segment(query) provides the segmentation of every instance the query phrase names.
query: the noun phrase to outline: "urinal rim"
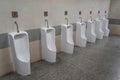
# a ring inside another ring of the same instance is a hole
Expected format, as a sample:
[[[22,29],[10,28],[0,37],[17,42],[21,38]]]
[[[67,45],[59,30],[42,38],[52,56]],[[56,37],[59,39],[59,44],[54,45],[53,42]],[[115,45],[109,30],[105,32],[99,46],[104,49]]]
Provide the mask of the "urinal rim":
[[[94,20],[96,21],[100,21],[102,20],[98,18],[96,19]]]
[[[28,33],[25,31],[21,31],[18,33],[19,32],[15,32],[7,33],[10,35],[14,38],[15,35],[24,34],[26,34],[28,37]]]
[[[76,22],[76,24],[78,24],[86,26],[86,23],[84,22]]]
[[[61,24],[62,27],[67,26],[65,27],[69,26],[73,26],[73,25],[69,23],[68,25],[66,24]]]
[[[14,38],[16,35],[25,34],[27,38],[28,42],[28,47],[29,47],[29,40],[28,33],[25,31],[20,31],[19,33],[15,32],[13,32],[9,33],[9,36],[11,36],[13,40],[14,41],[15,41]],[[15,53],[16,58],[22,62],[29,62],[30,60],[30,52],[29,48],[28,49],[28,53],[29,51],[28,56],[29,59],[25,60],[24,61],[17,57],[17,55]],[[14,51],[16,52],[16,48]],[[14,45],[13,47],[15,47]],[[13,44],[14,44],[14,43],[13,42]]]
[[[95,20],[91,21],[92,20],[88,20],[87,23],[95,23]]]
[[[46,31],[49,29],[56,29],[50,26],[48,27],[50,28],[44,27],[39,28]]]

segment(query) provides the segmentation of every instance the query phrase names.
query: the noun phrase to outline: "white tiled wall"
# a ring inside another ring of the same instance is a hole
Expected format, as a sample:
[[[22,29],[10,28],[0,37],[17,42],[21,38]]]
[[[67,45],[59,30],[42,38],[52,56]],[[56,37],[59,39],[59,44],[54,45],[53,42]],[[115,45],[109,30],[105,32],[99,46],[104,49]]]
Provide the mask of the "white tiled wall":
[[[4,33],[14,31],[16,30],[15,24],[14,26],[13,21],[16,20],[18,23],[21,31],[22,30],[26,30],[36,28],[44,27],[45,25],[44,19],[44,15],[43,13],[44,11],[48,11],[49,13],[49,18],[48,16],[49,24],[52,25],[59,25],[63,23],[65,23],[64,16],[64,11],[67,10],[68,12],[68,16],[70,23],[76,22],[77,19],[78,21],[78,12],[81,10],[83,13],[83,17],[85,20],[88,19],[89,15],[89,11],[92,10],[94,12],[93,15],[95,17],[98,10],[101,10],[103,16],[103,13],[106,9],[108,12],[109,8],[110,0],[0,0],[0,33]],[[18,11],[19,15],[19,17],[18,19],[12,19],[11,16],[11,11]]]

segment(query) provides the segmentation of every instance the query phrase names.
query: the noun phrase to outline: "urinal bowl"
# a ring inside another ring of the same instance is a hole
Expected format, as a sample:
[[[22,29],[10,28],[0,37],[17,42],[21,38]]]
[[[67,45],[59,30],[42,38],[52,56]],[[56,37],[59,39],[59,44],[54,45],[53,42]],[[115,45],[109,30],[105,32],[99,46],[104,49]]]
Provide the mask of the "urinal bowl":
[[[47,28],[41,28],[41,37],[42,51],[42,59],[43,59],[51,63],[57,62],[56,61],[56,51],[55,38],[55,29],[51,27]]]
[[[107,19],[103,19],[103,28],[104,36],[107,37],[109,36],[110,30],[108,28],[109,20]]]
[[[81,41],[77,41],[76,39],[76,44],[74,45],[81,47],[86,47],[87,41],[87,39],[85,38],[80,38]]]
[[[73,54],[74,47],[73,36],[73,26],[69,24],[69,25],[64,24],[62,25],[61,26],[61,51],[62,51],[69,54]]]
[[[44,57],[47,62],[54,63],[56,62],[56,51],[47,51],[47,53],[50,53],[46,55],[50,57]]]
[[[83,21],[82,23],[78,22],[76,24],[76,38],[75,45],[81,47],[86,47],[87,41],[86,34],[85,36],[86,30],[86,25]]]
[[[110,32],[110,30],[108,28],[104,34],[105,37],[108,37]]]
[[[16,72],[21,75],[25,76],[26,75],[30,75],[31,73],[31,71],[30,62],[24,62],[24,63],[21,61],[16,60]]]
[[[103,25],[102,20],[98,19],[96,20],[95,21],[95,28],[96,38],[99,39],[103,39],[104,32],[102,30],[102,23]]]
[[[95,29],[95,25],[94,21],[89,22],[91,21],[87,22],[87,28],[86,33],[87,41],[93,43],[95,43],[96,39]]]
[[[68,43],[69,45],[65,47],[67,48],[63,50],[64,52],[69,54],[73,54],[74,48],[73,44]]]
[[[15,32],[7,34],[10,36],[8,36],[9,38],[10,52],[11,59],[14,71],[21,75],[25,76],[26,75],[30,75],[31,74],[30,59],[29,45],[29,41],[27,32],[21,31],[19,33]]]

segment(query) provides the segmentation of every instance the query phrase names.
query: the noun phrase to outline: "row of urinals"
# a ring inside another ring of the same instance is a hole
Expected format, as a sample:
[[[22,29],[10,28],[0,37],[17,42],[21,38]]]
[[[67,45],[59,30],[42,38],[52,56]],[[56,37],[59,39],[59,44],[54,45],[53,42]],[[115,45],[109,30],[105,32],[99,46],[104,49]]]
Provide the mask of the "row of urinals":
[[[31,73],[30,59],[29,44],[29,40],[27,32],[23,31],[19,31],[21,32],[15,32],[9,33],[9,40],[11,56],[11,59],[13,66],[14,71],[21,75],[30,75]],[[86,47],[87,42],[95,43],[96,39],[103,39],[103,36],[109,36],[108,21],[109,20],[105,18],[103,19],[89,20],[89,21],[85,23],[84,21],[80,22],[80,21],[76,23],[76,38],[75,45],[81,47]],[[41,28],[41,35],[42,53],[42,58],[47,61],[52,63],[55,62],[56,62],[56,52],[55,35],[55,29],[52,27],[48,27],[50,28]],[[73,32],[73,26],[69,24],[65,24],[61,25],[61,51],[62,51],[69,54],[73,54],[74,49]]]

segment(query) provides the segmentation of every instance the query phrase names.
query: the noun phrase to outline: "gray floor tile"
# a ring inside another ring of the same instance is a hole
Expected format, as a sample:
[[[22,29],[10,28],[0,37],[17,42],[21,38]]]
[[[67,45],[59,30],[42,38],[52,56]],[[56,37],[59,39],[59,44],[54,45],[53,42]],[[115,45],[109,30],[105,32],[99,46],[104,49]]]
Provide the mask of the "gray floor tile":
[[[120,37],[114,36],[110,36],[109,38],[105,38],[102,40],[97,40],[95,44],[88,43],[86,48],[75,47],[74,52],[74,54],[72,55],[61,52],[57,57],[57,62],[53,64],[43,61],[37,62],[33,64],[32,65],[32,74],[29,76],[21,76],[15,73],[12,73],[7,75],[0,78],[0,80],[119,80],[120,78],[120,42]]]

